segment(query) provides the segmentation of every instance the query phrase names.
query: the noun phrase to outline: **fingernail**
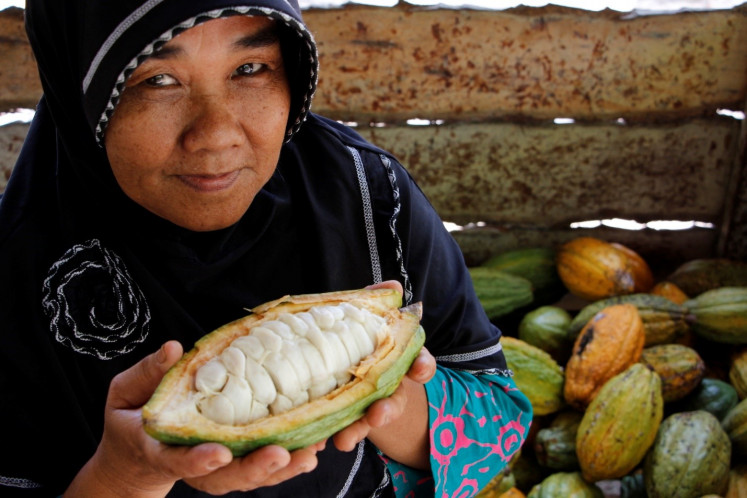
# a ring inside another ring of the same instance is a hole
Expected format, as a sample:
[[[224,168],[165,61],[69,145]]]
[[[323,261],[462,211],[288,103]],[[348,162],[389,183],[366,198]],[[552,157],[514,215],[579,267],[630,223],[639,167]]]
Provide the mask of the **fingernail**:
[[[160,364],[165,362],[167,358],[167,354],[165,350],[165,345],[163,345],[158,351],[156,355],[156,361]]]

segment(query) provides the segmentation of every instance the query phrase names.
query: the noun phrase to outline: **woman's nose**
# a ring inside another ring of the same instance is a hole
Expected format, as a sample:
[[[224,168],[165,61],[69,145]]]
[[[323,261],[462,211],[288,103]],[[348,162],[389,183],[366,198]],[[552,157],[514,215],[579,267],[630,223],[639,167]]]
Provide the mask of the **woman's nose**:
[[[230,103],[227,98],[216,95],[206,95],[194,99],[190,106],[190,116],[184,129],[182,139],[183,146],[187,152],[195,152],[203,150],[210,151],[215,151],[240,145],[246,140],[245,132],[237,116],[232,110]]]

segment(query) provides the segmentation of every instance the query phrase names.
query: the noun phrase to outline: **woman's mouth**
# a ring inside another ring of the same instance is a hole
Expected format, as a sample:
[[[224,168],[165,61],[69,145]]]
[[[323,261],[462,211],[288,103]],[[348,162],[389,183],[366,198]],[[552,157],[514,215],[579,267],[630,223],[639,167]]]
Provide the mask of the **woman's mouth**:
[[[178,175],[179,180],[188,186],[200,192],[213,192],[227,189],[233,185],[238,177],[239,173],[239,170],[235,170],[227,173],[216,175]]]

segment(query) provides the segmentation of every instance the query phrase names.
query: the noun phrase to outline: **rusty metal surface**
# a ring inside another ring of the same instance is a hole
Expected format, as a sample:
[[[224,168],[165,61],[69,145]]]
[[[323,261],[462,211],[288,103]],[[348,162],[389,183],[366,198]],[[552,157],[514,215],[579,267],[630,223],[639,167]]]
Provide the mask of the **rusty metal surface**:
[[[644,221],[665,219],[694,220],[719,223],[740,125],[735,119],[686,121],[680,124],[655,126],[585,125],[526,126],[510,124],[465,124],[457,126],[369,128],[358,130],[368,139],[397,155],[426,193],[443,219],[462,224],[476,221],[543,227],[567,226],[569,222],[610,217],[619,217]]]
[[[2,56],[0,60],[0,111],[23,107],[34,108],[42,92],[35,61],[23,26],[23,9],[13,7],[0,11],[0,52]]]
[[[314,110],[342,120],[393,121],[416,117],[432,119],[493,119],[497,117],[549,118],[563,116],[588,119],[625,117],[649,120],[668,116],[694,116],[714,107],[736,105],[740,110],[747,86],[747,8],[719,11],[631,17],[610,11],[594,12],[554,7],[500,11],[429,9],[401,6],[395,8],[351,7],[330,10],[312,9],[304,15],[320,46],[321,74]]]
[[[12,125],[0,126],[0,195],[4,191],[11,173],[28,131],[28,125],[24,124],[10,124]]]

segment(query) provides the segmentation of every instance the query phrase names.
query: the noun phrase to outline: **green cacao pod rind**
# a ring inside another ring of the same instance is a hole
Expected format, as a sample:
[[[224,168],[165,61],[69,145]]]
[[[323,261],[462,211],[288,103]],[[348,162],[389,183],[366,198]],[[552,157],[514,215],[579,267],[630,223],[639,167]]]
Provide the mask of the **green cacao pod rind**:
[[[705,338],[719,343],[738,344],[747,344],[747,287],[719,287],[705,292],[687,301],[683,304],[689,311],[693,318],[692,328],[695,333]]]
[[[554,248],[534,247],[506,251],[496,255],[484,262],[481,266],[492,268],[517,276],[525,278],[531,282],[535,303],[547,303],[554,302],[565,294],[566,290],[557,272]]]
[[[718,420],[722,420],[727,413],[739,402],[738,396],[734,387],[730,384],[721,380],[709,377],[705,377],[701,381],[690,393],[681,399],[669,405],[672,412],[679,411],[695,411],[699,410],[708,412],[715,416]]]
[[[689,330],[688,315],[687,310],[684,306],[677,304],[662,296],[644,293],[631,294],[611,297],[592,302],[581,309],[573,319],[568,328],[568,334],[571,339],[575,339],[586,324],[598,312],[605,307],[618,304],[632,304],[636,306],[643,322],[646,337],[645,344],[647,346],[672,342],[682,336]]]
[[[721,422],[722,427],[731,441],[734,453],[743,457],[747,456],[747,399],[741,401],[729,411],[724,417]]]
[[[576,471],[580,469],[576,452],[576,437],[579,425],[583,414],[574,410],[569,410],[558,413],[549,426],[541,429],[537,433],[534,440],[534,452],[538,463],[544,467],[558,471]]]
[[[488,318],[492,320],[506,315],[533,302],[534,297],[531,282],[525,278],[492,268],[479,266],[468,268],[475,292]]]
[[[370,404],[393,393],[423,346],[426,335],[419,323],[421,312],[420,303],[401,309],[401,294],[391,289],[377,289],[334,292],[283,297],[252,309],[252,314],[220,327],[197,341],[194,348],[182,357],[166,374],[153,395],[143,408],[143,424],[147,433],[165,443],[179,445],[193,445],[205,442],[218,442],[228,447],[236,457],[260,447],[275,444],[291,450],[308,446],[332,435],[361,417]],[[252,327],[277,317],[281,313],[295,313],[306,310],[316,305],[333,305],[342,302],[355,302],[387,319],[388,339],[381,341],[372,354],[362,360],[351,380],[323,396],[276,415],[270,415],[247,424],[235,425],[220,424],[200,414],[191,398],[194,392],[194,375],[198,368],[221,353],[236,338],[247,334]]]
[[[590,482],[594,482],[607,479],[618,479],[630,473],[642,460],[654,440],[663,416],[663,401],[661,393],[661,382],[657,374],[641,363],[635,363],[628,368],[605,383],[585,411],[577,433],[576,447],[581,470],[585,479]]]
[[[600,488],[591,483],[585,481],[579,472],[557,472],[546,477],[543,481],[532,488],[526,498],[556,498],[560,497],[569,498],[603,498],[603,494]]]
[[[728,487],[731,451],[731,444],[727,435],[716,418],[707,411],[698,410],[687,412],[678,412],[667,417],[662,423],[654,443],[644,462],[644,473],[648,498],[680,498],[699,497],[709,494],[723,494]]]
[[[517,386],[529,399],[534,411],[534,415],[539,416],[555,413],[566,406],[563,394],[564,373],[562,367],[546,352],[519,339],[508,336],[502,336],[501,341],[507,365],[514,373],[513,379]]]
[[[560,364],[566,363],[572,351],[573,343],[568,337],[567,332],[568,327],[572,320],[570,315],[565,309],[550,305],[545,305],[526,313],[518,325],[518,338],[547,352]]]

